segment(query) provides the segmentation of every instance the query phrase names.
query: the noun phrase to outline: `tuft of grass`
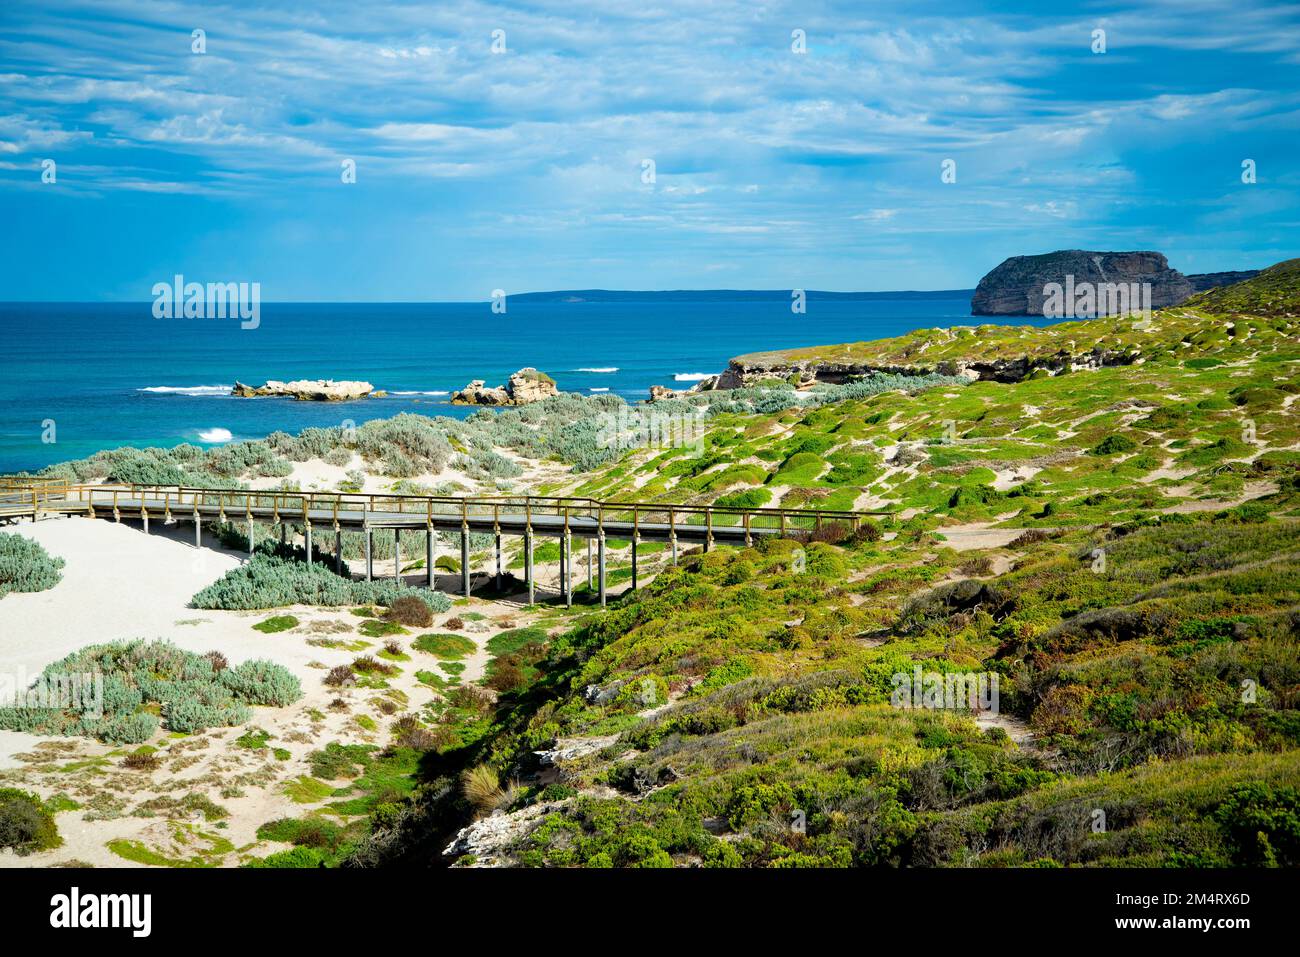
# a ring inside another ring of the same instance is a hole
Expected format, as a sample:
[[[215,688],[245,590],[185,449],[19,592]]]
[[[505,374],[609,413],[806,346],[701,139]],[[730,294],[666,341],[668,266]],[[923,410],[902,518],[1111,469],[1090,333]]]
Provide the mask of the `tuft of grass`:
[[[266,619],[253,625],[254,629],[266,634],[283,632],[298,626],[300,622],[297,618],[291,615],[277,615]]]
[[[297,803],[317,803],[332,795],[334,789],[329,785],[312,776],[301,775],[296,778],[285,782],[282,786],[283,793]]]
[[[477,647],[471,639],[462,635],[443,633],[431,633],[418,636],[412,643],[412,648],[444,660],[457,660],[473,654]]]
[[[396,622],[374,619],[367,619],[358,628],[359,633],[367,637],[380,638],[397,635],[406,635],[411,633]]]
[[[485,764],[464,770],[461,779],[462,792],[471,805],[481,812],[494,808],[501,797],[502,791],[497,773]]]

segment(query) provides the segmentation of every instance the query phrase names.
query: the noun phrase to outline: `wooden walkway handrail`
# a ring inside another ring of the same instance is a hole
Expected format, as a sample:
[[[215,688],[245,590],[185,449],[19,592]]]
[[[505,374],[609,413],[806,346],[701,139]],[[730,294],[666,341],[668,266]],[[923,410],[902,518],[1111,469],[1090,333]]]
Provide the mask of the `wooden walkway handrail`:
[[[659,521],[673,528],[704,527],[710,537],[719,526],[743,526],[746,532],[763,528],[817,530],[828,524],[847,523],[857,528],[863,519],[892,514],[885,511],[861,511],[775,507],[720,506],[715,503],[699,504],[605,500],[579,496],[553,496],[496,494],[457,496],[398,493],[266,490],[115,483],[95,484],[40,481],[22,485],[25,479],[0,478],[0,496],[12,495],[35,511],[42,510],[42,503],[74,499],[93,510],[98,504],[116,509],[119,499],[131,500],[170,516],[172,511],[187,512],[216,507],[223,520],[229,512],[248,522],[256,511],[270,511],[273,522],[288,520],[305,524],[324,520],[337,528],[341,512],[356,511],[371,515],[408,514],[431,525],[437,517],[450,516],[465,524],[473,518],[491,517],[497,527],[503,515],[520,514],[529,526],[535,516],[551,515],[563,519],[566,528],[576,519],[594,522],[599,530],[608,522],[630,522],[635,530]],[[323,511],[329,518],[313,518]]]

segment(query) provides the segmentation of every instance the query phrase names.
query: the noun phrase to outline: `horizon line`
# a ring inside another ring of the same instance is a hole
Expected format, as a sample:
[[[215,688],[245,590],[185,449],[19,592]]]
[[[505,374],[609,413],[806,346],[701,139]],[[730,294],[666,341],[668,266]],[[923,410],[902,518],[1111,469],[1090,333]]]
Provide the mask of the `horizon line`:
[[[659,296],[666,295],[734,293],[752,295],[788,296],[795,288],[763,289],[729,288],[673,289],[648,290],[640,289],[615,289],[591,287],[570,289],[538,290],[506,294],[506,300],[540,296],[553,296],[578,293]],[[337,304],[341,305],[426,304],[491,304],[493,299],[264,299],[263,304]],[[948,289],[847,290],[803,289],[805,295],[829,295],[839,297],[855,296],[930,295],[953,294],[954,298],[974,293],[975,287]],[[57,305],[152,304],[153,299],[102,298],[98,299],[0,299],[0,305],[50,304]]]

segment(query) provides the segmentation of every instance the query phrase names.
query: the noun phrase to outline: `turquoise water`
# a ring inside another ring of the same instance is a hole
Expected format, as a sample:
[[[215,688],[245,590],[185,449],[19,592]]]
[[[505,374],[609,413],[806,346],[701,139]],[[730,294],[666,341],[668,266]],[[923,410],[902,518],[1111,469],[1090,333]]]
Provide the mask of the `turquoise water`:
[[[244,330],[235,319],[154,319],[150,303],[0,303],[0,472],[34,468],[122,445],[208,444],[228,433],[235,440],[262,437],[269,433],[388,417],[403,411],[462,417],[472,410],[447,404],[448,394],[476,377],[498,385],[518,368],[531,365],[554,376],[561,390],[590,394],[603,389],[632,401],[644,399],[651,384],[688,388],[692,376],[720,372],[730,357],[751,351],[888,337],[921,327],[970,323],[969,298],[931,300],[809,301],[806,315],[791,314],[788,298],[769,301],[510,302],[507,315],[494,315],[487,303],[377,304],[263,304],[259,328]],[[237,379],[250,384],[298,378],[361,379],[389,392],[389,397],[339,404],[273,399],[237,399],[224,394]],[[42,442],[46,420],[53,420],[55,443]]]

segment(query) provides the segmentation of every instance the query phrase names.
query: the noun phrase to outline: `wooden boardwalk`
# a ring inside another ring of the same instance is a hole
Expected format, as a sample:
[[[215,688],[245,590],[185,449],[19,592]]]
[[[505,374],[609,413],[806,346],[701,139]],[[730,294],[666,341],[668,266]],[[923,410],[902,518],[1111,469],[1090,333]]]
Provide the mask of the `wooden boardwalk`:
[[[92,485],[17,477],[0,479],[0,519],[38,519],[61,514],[85,515],[93,518],[140,519],[147,534],[151,520],[194,522],[196,547],[201,545],[202,522],[246,523],[251,553],[258,523],[279,525],[282,541],[289,526],[300,530],[311,561],[313,532],[334,532],[336,568],[342,565],[342,530],[364,532],[366,579],[373,578],[373,529],[395,530],[399,567],[402,530],[425,532],[427,587],[434,588],[434,533],[460,535],[461,591],[470,595],[470,534],[490,534],[495,540],[497,585],[502,583],[502,535],[514,535],[524,539],[525,578],[530,604],[535,598],[533,548],[536,537],[560,539],[560,590],[567,604],[572,604],[572,538],[596,545],[600,602],[606,602],[606,538],[624,539],[632,542],[632,588],[638,587],[637,544],[646,541],[666,542],[676,562],[679,543],[702,545],[706,551],[716,543],[747,547],[760,538],[814,532],[832,524],[854,531],[870,516],[884,513],[780,508],[750,508],[600,501],[587,498],[544,496],[435,496],[192,488],[180,486]]]

